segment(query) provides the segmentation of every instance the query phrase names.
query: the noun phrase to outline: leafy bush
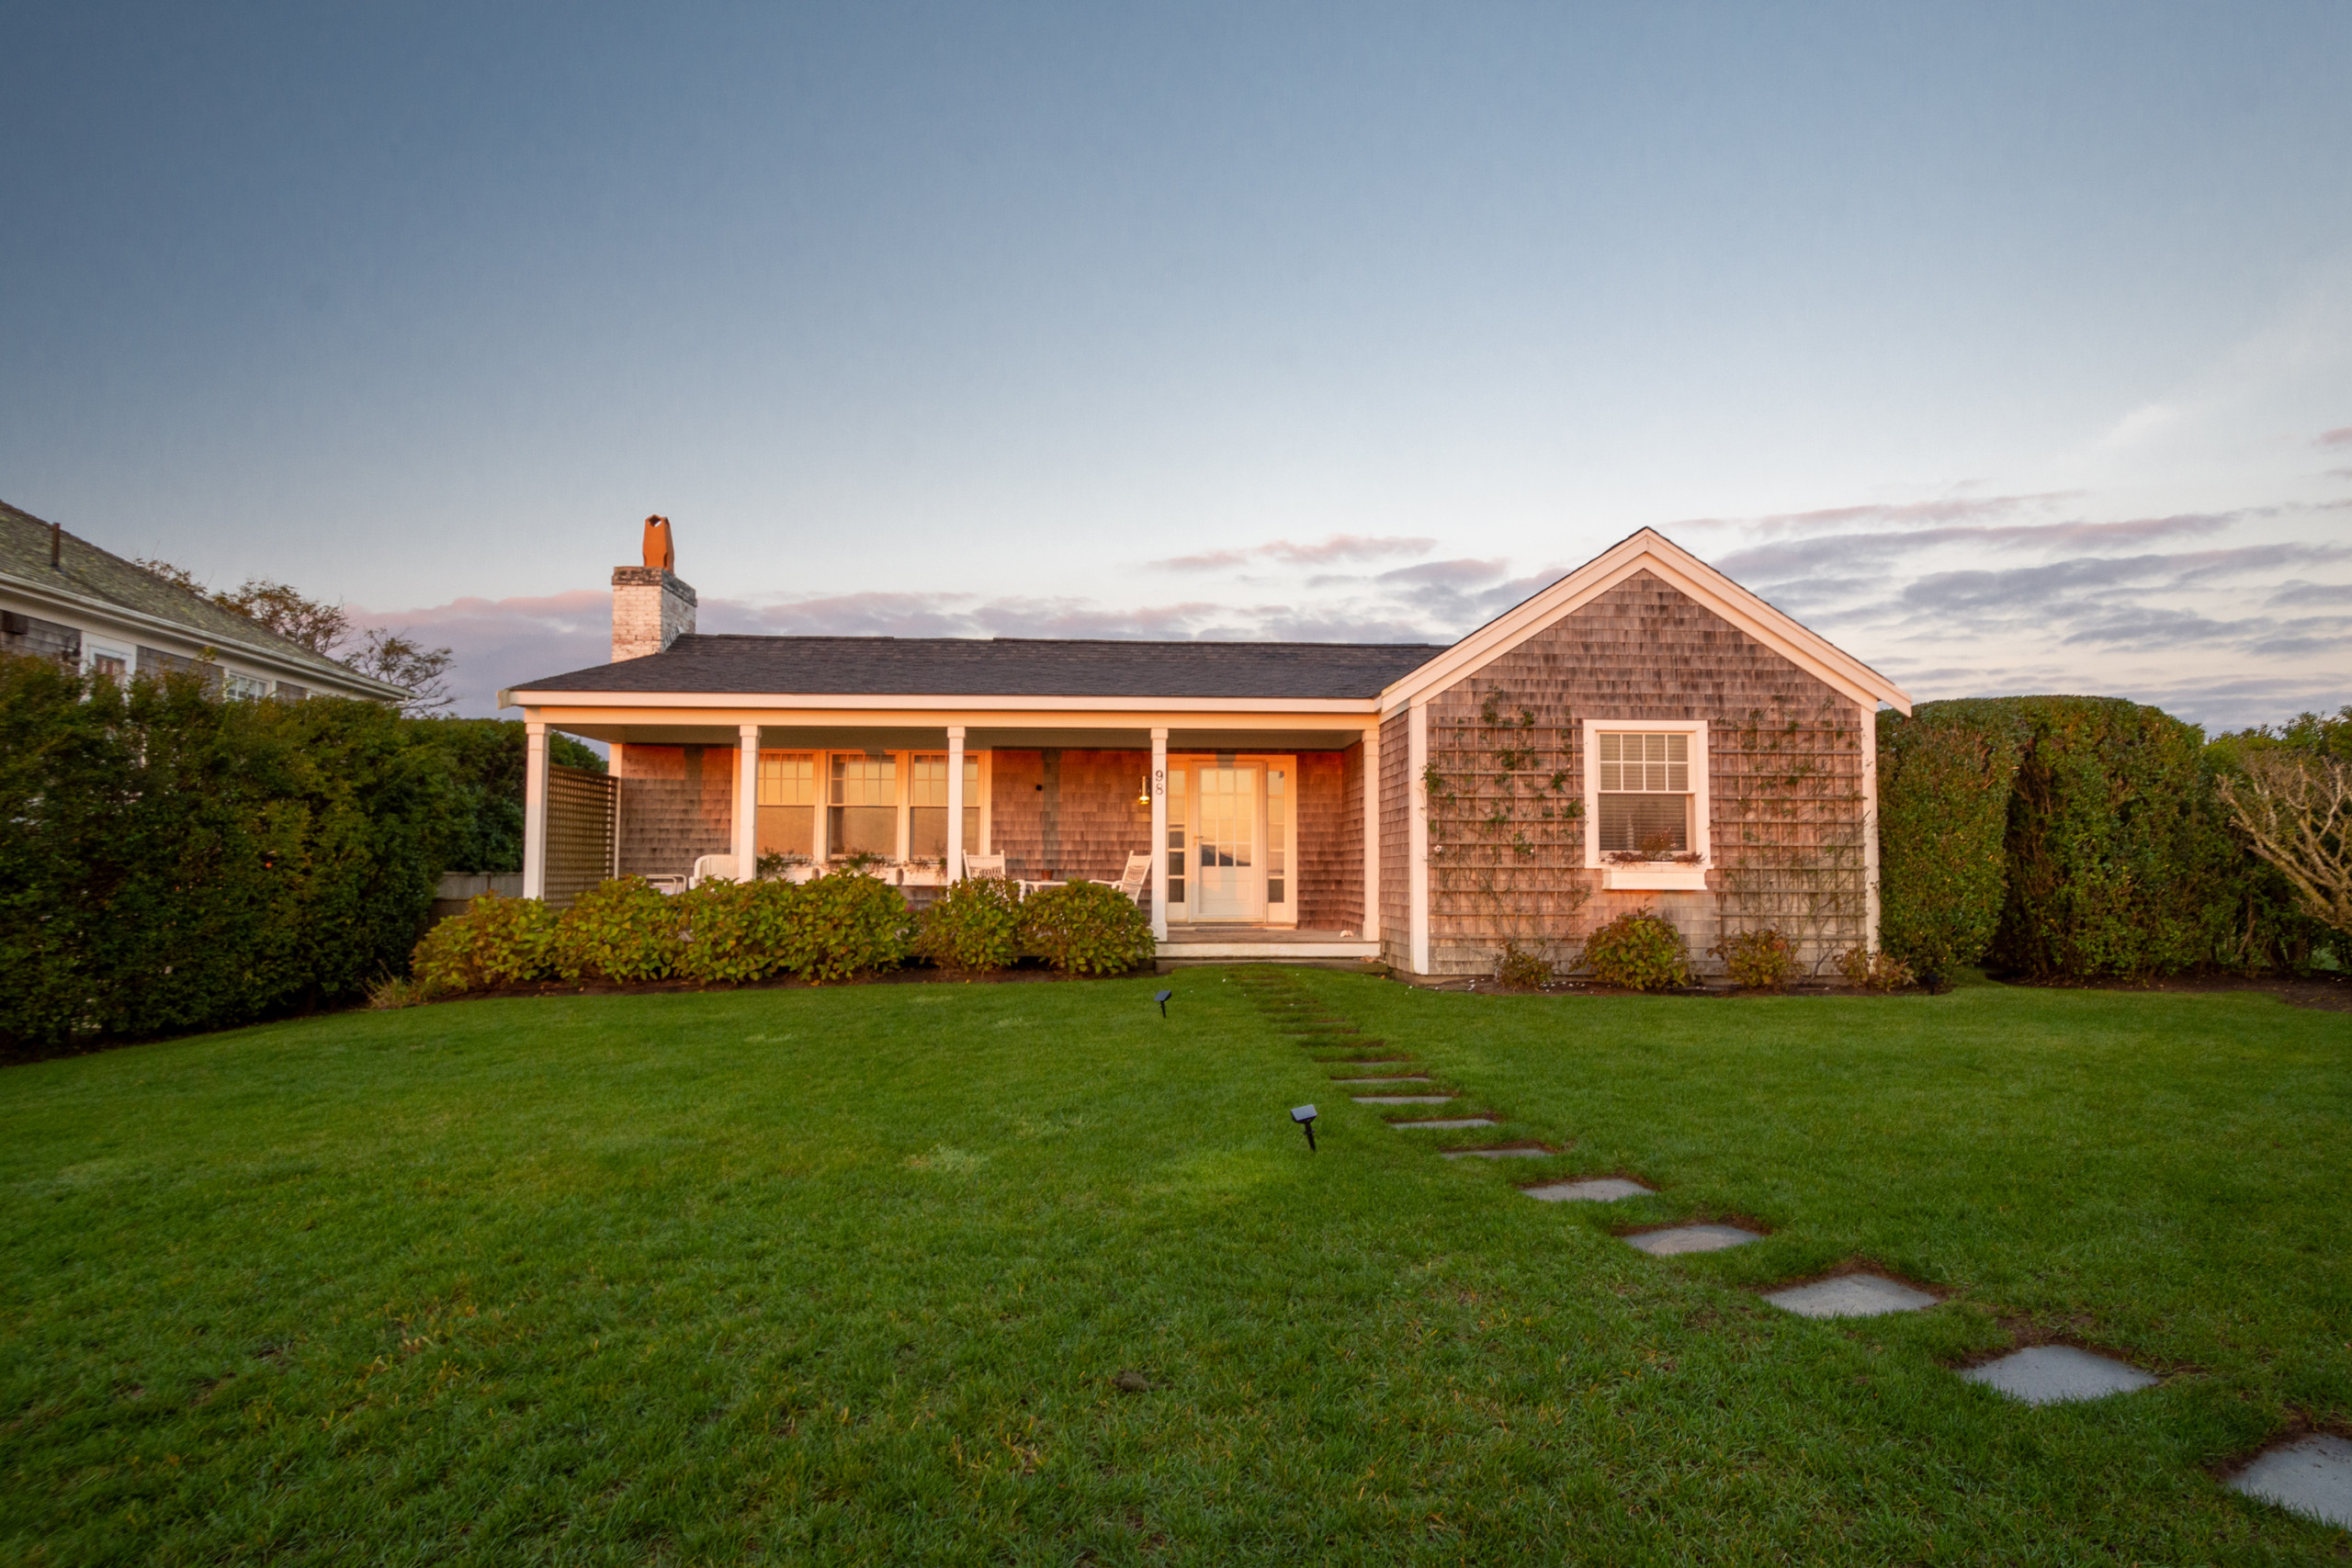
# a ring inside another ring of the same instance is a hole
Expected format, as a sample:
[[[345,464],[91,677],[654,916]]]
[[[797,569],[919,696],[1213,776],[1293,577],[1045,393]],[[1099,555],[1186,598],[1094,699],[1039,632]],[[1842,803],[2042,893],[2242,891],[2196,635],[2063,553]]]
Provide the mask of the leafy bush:
[[[564,979],[596,978],[623,983],[665,978],[676,971],[684,943],[684,912],[678,901],[657,891],[640,876],[610,879],[581,896],[560,916],[552,951],[556,970]]]
[[[786,908],[781,944],[782,966],[813,981],[837,980],[899,966],[912,952],[915,919],[899,890],[854,870],[826,874],[792,889]]]
[[[1555,976],[1555,966],[1540,949],[1522,947],[1514,942],[1507,942],[1498,953],[1495,978],[1498,984],[1518,988],[1537,988],[1549,984]]]
[[[1777,930],[1768,929],[1736,934],[1717,944],[1713,953],[1724,960],[1732,981],[1741,987],[1764,990],[1781,990],[1797,973],[1799,965],[1794,947]]]
[[[965,878],[954,882],[920,917],[915,952],[943,968],[960,971],[991,971],[1009,967],[1020,957],[1021,897],[1019,884],[1007,878]]]
[[[1649,908],[1622,914],[1595,931],[1586,941],[1581,962],[1597,982],[1645,991],[1692,984],[1688,947],[1679,929]]]
[[[1849,985],[1857,988],[1888,992],[1903,988],[1914,983],[1914,974],[1899,957],[1883,950],[1874,953],[1857,946],[1841,954],[1837,961],[1838,970]]]
[[[1075,881],[1064,886],[1042,888],[1020,901],[1020,938],[1023,948],[1063,974],[1122,974],[1153,963],[1158,952],[1148,914],[1114,885]]]
[[[451,796],[446,813],[446,864],[456,871],[510,874],[521,870],[524,819],[523,803],[526,763],[526,727],[520,720],[470,719],[435,716],[408,720],[405,727],[413,742],[431,749],[440,757],[450,780]],[[605,764],[583,742],[552,730],[548,736],[549,762],[602,773]]]
[[[89,682],[47,660],[0,655],[0,1048],[51,1049],[92,1041],[218,1028],[361,997],[371,979],[401,970],[423,926],[446,855],[449,777],[440,758],[411,742],[408,721],[378,704],[322,698],[297,705],[217,698],[197,676]]]
[[[1997,703],[1961,702],[1921,705],[1909,718],[1891,711],[1879,714],[1882,942],[1909,964],[1931,987],[1942,985],[1953,970],[1980,961],[1994,938],[2007,891],[2006,839],[2013,784],[2030,735],[2017,712]]]
[[[465,911],[437,922],[417,944],[411,961],[412,974],[426,997],[550,979],[557,971],[553,950],[558,928],[557,916],[543,902],[484,893],[469,902]]]
[[[677,961],[677,972],[684,977],[705,982],[741,983],[764,978],[784,967],[788,928],[800,888],[781,881],[736,882],[721,879],[707,881],[672,900],[687,929],[687,938]]]

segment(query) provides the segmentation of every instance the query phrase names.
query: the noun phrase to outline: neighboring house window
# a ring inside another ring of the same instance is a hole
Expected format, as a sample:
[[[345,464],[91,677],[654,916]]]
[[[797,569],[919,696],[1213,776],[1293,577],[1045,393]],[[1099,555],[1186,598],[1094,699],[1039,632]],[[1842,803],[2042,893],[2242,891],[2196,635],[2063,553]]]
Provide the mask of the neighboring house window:
[[[809,753],[763,751],[759,758],[756,818],[757,852],[808,856],[813,852],[816,801],[815,758]]]
[[[107,678],[119,684],[128,684],[132,668],[133,655],[130,646],[112,644],[85,636],[82,643],[83,670],[85,674]]]
[[[298,703],[307,700],[310,694],[306,687],[288,682],[279,681],[275,687],[275,695],[281,703]]]
[[[258,701],[268,694],[268,682],[254,676],[231,671],[225,673],[223,688],[226,697]]]
[[[1616,862],[1634,858],[1657,861],[1707,854],[1706,730],[1703,721],[1657,721],[1608,727],[1589,720],[1586,726],[1589,843],[1597,859]]]
[[[831,795],[827,838],[830,852],[836,855],[873,854],[888,860],[898,854],[897,762],[894,757],[835,754],[831,759]]]

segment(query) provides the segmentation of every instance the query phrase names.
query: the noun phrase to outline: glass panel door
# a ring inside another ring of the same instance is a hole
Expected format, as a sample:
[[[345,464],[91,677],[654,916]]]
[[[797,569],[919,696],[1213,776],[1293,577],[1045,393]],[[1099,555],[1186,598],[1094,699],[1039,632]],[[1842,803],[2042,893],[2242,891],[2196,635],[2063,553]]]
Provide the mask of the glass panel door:
[[[1260,766],[1243,763],[1231,765],[1205,765],[1196,768],[1194,803],[1197,884],[1194,893],[1197,916],[1204,919],[1256,919],[1262,910],[1262,885],[1258,843]]]

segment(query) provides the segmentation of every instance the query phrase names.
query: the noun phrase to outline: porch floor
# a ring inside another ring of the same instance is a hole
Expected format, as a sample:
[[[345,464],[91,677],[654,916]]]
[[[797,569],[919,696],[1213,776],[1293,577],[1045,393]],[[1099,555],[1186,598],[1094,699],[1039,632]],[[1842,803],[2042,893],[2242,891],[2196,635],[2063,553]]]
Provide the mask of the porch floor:
[[[1243,922],[1194,922],[1170,925],[1169,936],[1159,944],[1159,958],[1163,962],[1207,962],[1240,959],[1261,961],[1352,959],[1377,958],[1381,944],[1340,929],[1275,928]]]

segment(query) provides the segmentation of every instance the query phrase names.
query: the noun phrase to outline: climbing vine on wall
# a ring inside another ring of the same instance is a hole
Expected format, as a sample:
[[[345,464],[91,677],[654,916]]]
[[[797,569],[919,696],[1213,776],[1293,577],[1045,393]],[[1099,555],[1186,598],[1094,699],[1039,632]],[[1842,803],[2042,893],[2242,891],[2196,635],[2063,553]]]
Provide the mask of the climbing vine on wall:
[[[1858,716],[1844,705],[1826,698],[1809,711],[1786,703],[1754,711],[1716,731],[1710,761],[1724,938],[1774,930],[1795,947],[1800,963],[1817,975],[1865,938],[1868,896],[1865,842],[1874,828],[1864,817]]]
[[[1473,715],[1455,719],[1431,709],[1425,784],[1433,919],[1454,931],[1474,931],[1495,944],[1498,971],[1528,972],[1528,959],[1542,967],[1557,966],[1570,952],[1572,922],[1591,892],[1583,867],[1584,834],[1580,784],[1574,771],[1567,717],[1548,723],[1501,691],[1489,691]]]

